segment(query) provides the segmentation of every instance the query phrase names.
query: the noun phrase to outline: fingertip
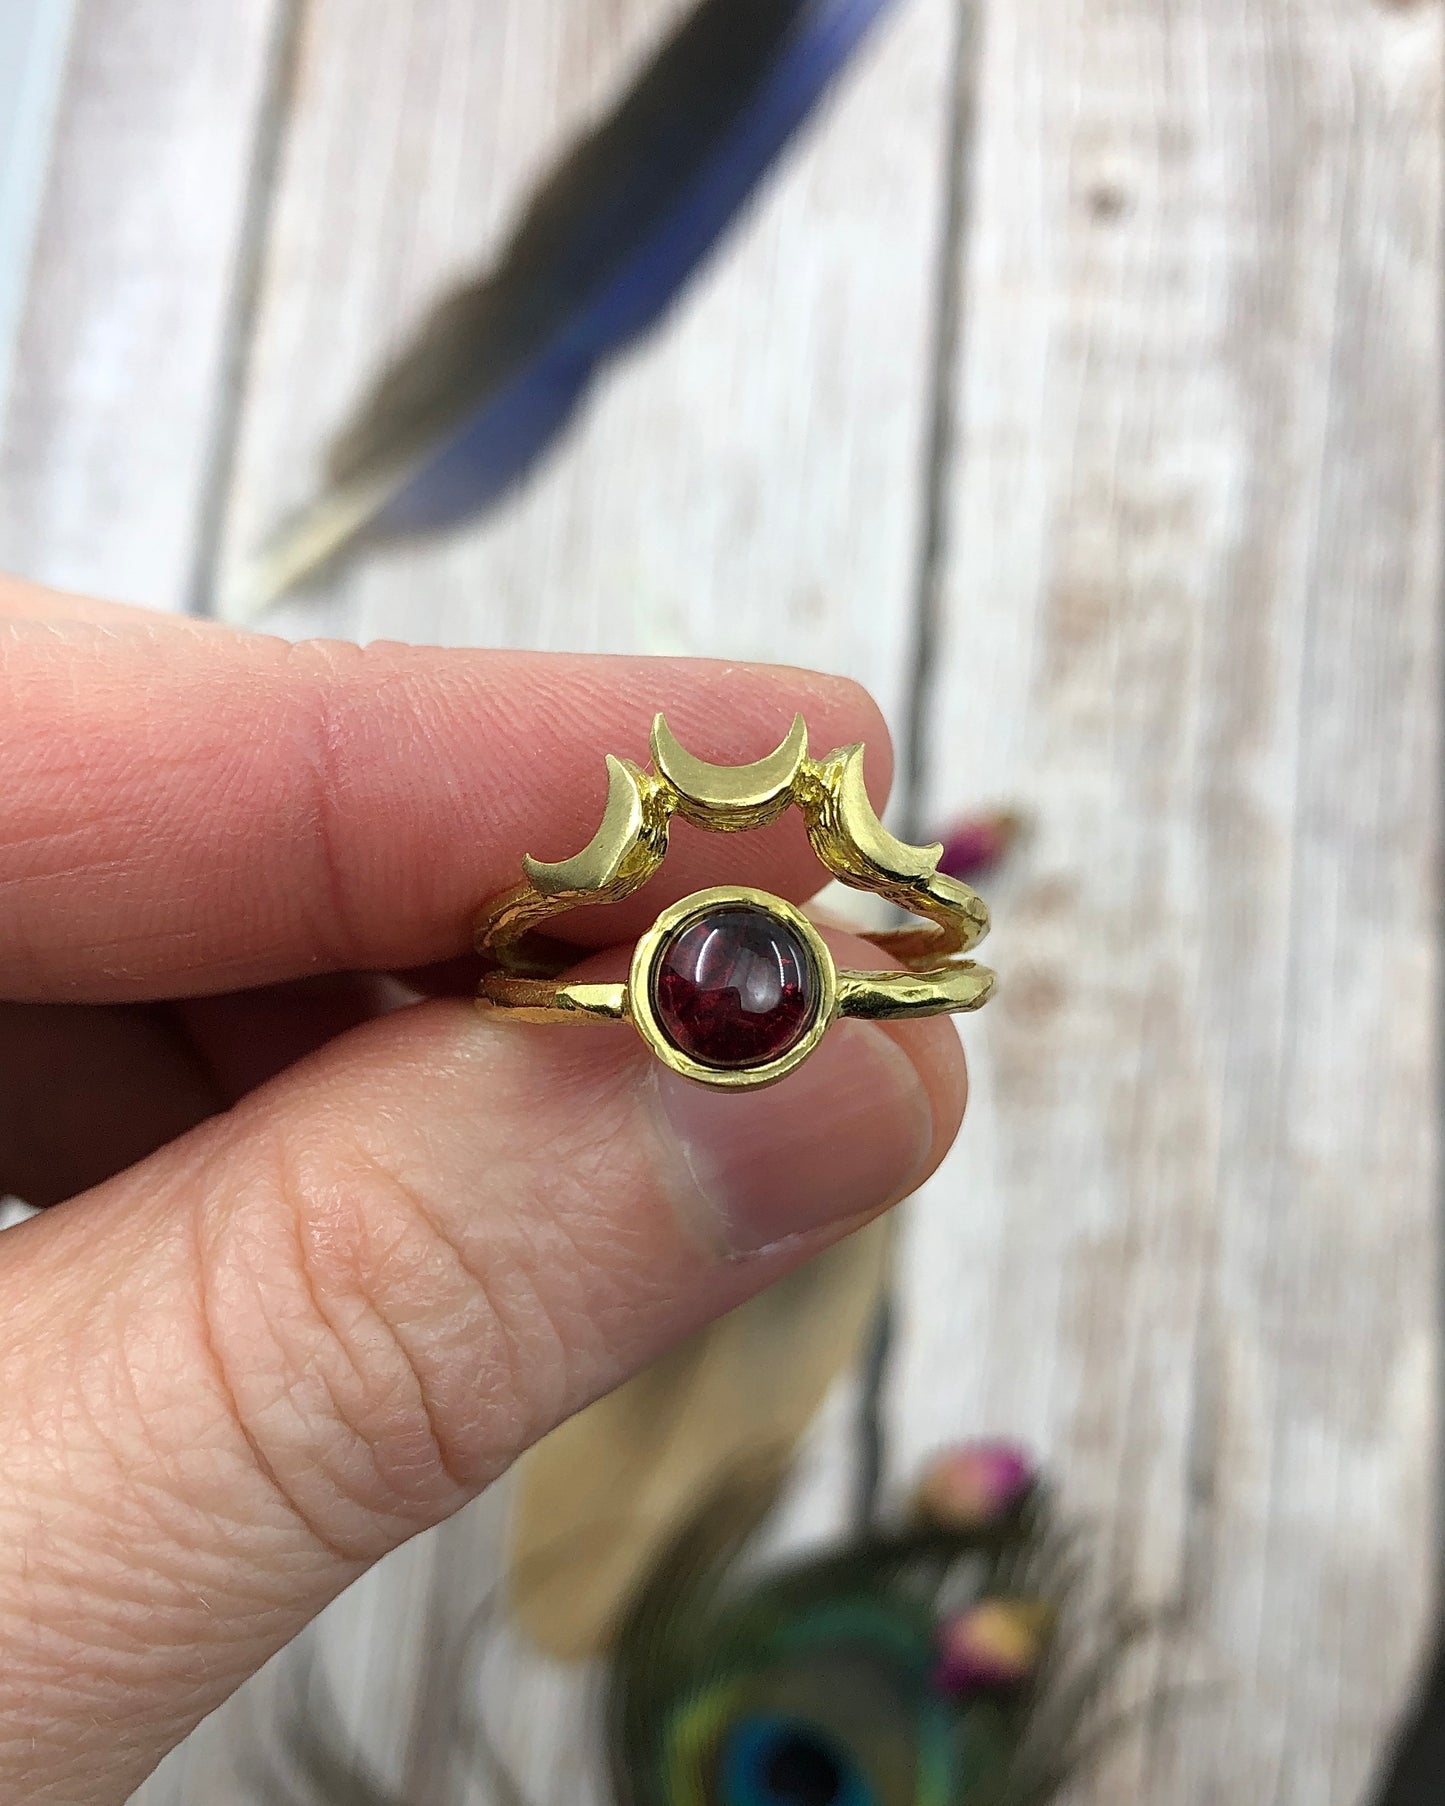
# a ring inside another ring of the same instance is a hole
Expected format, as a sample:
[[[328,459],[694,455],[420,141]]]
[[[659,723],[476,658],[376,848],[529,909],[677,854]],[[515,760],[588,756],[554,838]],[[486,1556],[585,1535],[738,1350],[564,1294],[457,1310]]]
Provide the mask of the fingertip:
[[[719,682],[668,710],[669,723],[690,750],[721,760],[721,753],[707,754],[707,737],[741,744],[732,755],[738,759],[758,756],[752,748],[758,736],[748,716],[748,698],[736,691],[756,687],[758,706],[771,712],[779,740],[794,716],[801,713],[808,728],[810,755],[817,759],[840,747],[860,743],[867,748],[867,780],[875,803],[881,807],[890,791],[894,768],[892,735],[879,702],[865,685],[850,676],[785,665],[734,666],[720,663],[715,667]],[[699,744],[688,738],[694,730]]]
[[[797,715],[804,717],[811,757],[821,757],[841,746],[863,743],[868,749],[868,782],[880,807],[891,782],[894,761],[890,731],[879,704],[868,689],[851,677],[793,666],[685,658],[652,658],[517,654],[488,657],[515,657],[532,698],[545,686],[547,708],[533,711],[536,763],[570,787],[562,805],[578,787],[577,723],[591,722],[595,754],[582,776],[596,800],[587,799],[587,812],[599,805],[605,790],[604,753],[613,752],[646,762],[653,717],[662,712],[675,736],[689,752],[714,764],[745,763],[766,755],[781,743]]]
[[[663,712],[682,746],[708,764],[749,764],[776,749],[801,713],[815,757],[858,742],[868,746],[867,785],[881,809],[893,768],[887,728],[875,700],[852,679],[786,667],[710,661],[290,643],[218,629],[202,634],[156,619],[135,630],[65,619],[34,632],[6,628],[2,746],[15,768],[0,859],[9,916],[0,972],[9,996],[103,1002],[243,989],[329,970],[411,967],[458,956],[481,903],[518,882],[521,858],[567,859],[592,838],[606,800],[606,753],[647,763],[652,717]],[[727,845],[723,875],[801,900],[825,880],[795,814]],[[568,920],[580,943],[635,935],[649,907],[698,887],[725,857],[681,830],[654,895]]]
[[[943,1016],[917,1021],[882,1024],[882,1030],[912,1063],[928,1100],[933,1127],[929,1150],[914,1188],[934,1173],[952,1147],[962,1126],[968,1101],[969,1087],[966,1055],[958,1028],[952,1017]]]
[[[909,1189],[915,1190],[938,1168],[959,1134],[967,1107],[969,1090],[967,1062],[958,1023],[953,1016],[944,1016],[870,1024],[909,1060],[927,1101],[931,1120],[931,1134],[927,1152]],[[895,966],[897,962],[882,955],[876,946],[852,933],[825,926],[824,937],[841,969],[868,970]]]

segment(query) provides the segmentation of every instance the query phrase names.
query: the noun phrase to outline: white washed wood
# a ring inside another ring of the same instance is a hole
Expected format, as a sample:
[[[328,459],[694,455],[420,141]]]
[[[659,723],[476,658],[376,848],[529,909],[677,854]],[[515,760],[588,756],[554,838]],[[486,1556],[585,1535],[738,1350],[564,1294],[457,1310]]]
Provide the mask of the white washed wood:
[[[51,154],[55,116],[63,82],[74,9],[73,0],[10,0],[0,14],[0,399],[8,387],[14,336],[29,276],[35,230]]]
[[[1405,1689],[1431,1590],[1439,1328],[1436,1037],[1441,500],[1441,31],[1437,7],[1135,0],[985,0],[964,288],[965,322],[928,790],[937,813],[1002,794],[1037,812],[1037,835],[995,896],[1000,997],[969,1029],[976,1090],[962,1146],[913,1216],[895,1397],[899,1473],[964,1426],[1022,1433],[1046,1452],[1072,1508],[1093,1523],[1107,1581],[1160,1617],[1156,1644],[1129,1679],[1152,1706],[1081,1799],[1353,1806]]]
[[[278,0],[79,0],[56,128],[56,143],[0,430],[0,567],[51,584],[177,609],[185,604],[219,410],[224,406],[224,363],[254,155],[282,16]]]
[[[909,686],[915,546],[926,419],[951,35],[948,0],[918,0],[878,37],[746,227],[704,275],[675,318],[604,386],[559,454],[497,520],[439,545],[390,553],[343,576],[326,595],[277,615],[286,631],[609,650],[675,651],[824,663],[869,680],[901,726]],[[493,248],[545,163],[607,96],[681,2],[405,5],[313,4],[266,251],[224,552],[231,566],[306,488],[320,447],[376,360],[442,283]],[[440,1695],[411,1709],[404,1683],[459,1630],[496,1570],[495,1499],[384,1566],[318,1633],[361,1746],[418,1798],[452,1798],[436,1756],[445,1729]],[[600,1776],[585,1717],[587,1688],[507,1644],[488,1684],[492,1720],[540,1801],[594,1798]],[[221,1714],[146,1799],[240,1800],[226,1751],[274,1710],[287,1685],[284,1665],[251,1690],[250,1715]],[[850,1422],[841,1398],[820,1426],[790,1518],[794,1535],[838,1513]],[[359,1596],[372,1598],[370,1646],[356,1634]]]
[[[601,389],[561,453],[496,521],[435,546],[386,554],[340,580],[322,605],[285,611],[287,626],[476,643],[812,658],[871,678],[895,724],[901,718],[909,647],[917,469],[922,450],[948,16],[947,0],[919,0],[887,25],[748,230],[709,268],[673,324]],[[614,87],[620,46],[635,48],[677,5],[637,0],[628,5],[469,7],[384,7],[370,28],[341,30],[319,7],[268,272],[226,553],[242,558],[313,478],[318,450],[382,348],[405,331],[436,286],[494,242],[559,141],[559,114],[572,127]],[[414,120],[426,107],[428,130],[403,178],[388,175],[399,115]],[[471,48],[455,39],[465,20],[485,39]],[[368,54],[365,41],[390,31],[397,39]]]
[[[1187,1607],[1167,1672],[1225,1680],[1228,1692],[1170,1708],[1100,1798],[1350,1800],[1407,1655],[1404,1632],[1422,1587],[1434,1325],[1425,1291],[1433,1245],[1426,1012],[1435,952],[1423,929],[1433,836],[1434,630],[1437,345],[1438,14],[1431,8],[1072,7],[987,8],[959,476],[933,796],[940,811],[1004,789],[1039,799],[1041,837],[999,905],[997,956],[1014,981],[969,1036],[982,1055],[967,1155],[918,1220],[916,1264],[941,1276],[916,1298],[899,1399],[904,1458],[967,1421],[1025,1430],[1059,1451],[1073,1497],[1098,1515],[1118,1573],[1144,1597]],[[31,372],[39,431],[10,424],[2,557],[20,521],[36,574],[167,600],[182,593],[191,465],[167,505],[144,582],[124,507],[102,519],[155,370],[136,359],[127,395],[82,394],[70,361],[133,245],[97,254],[105,188],[90,103],[66,123],[67,162],[90,130],[92,201],[49,209],[35,296],[72,294],[75,316],[31,302],[73,336]],[[625,577],[632,546],[709,496],[664,484],[624,537],[588,516],[579,437],[516,518],[423,560],[396,559],[312,619],[460,638],[537,638],[525,584],[538,551],[590,532],[534,592],[605,551]],[[637,644],[694,646],[683,599],[711,572],[689,570],[686,542],[665,561],[669,589],[632,605]],[[535,159],[569,122],[560,82],[521,83],[509,130]],[[672,337],[625,372],[614,396],[652,381],[711,305],[703,288]],[[392,1565],[392,1599],[414,1602],[448,1562],[422,1546]],[[505,578],[505,606],[472,626],[473,547]],[[422,576],[453,614],[410,627],[395,596]],[[162,418],[192,422],[204,378],[165,387]],[[485,233],[516,200],[525,171],[484,187]],[[365,1700],[405,1661],[419,1631],[399,1623]],[[205,1799],[226,1758],[213,1752],[169,1798]],[[321,327],[277,369],[294,383],[327,347]],[[242,468],[235,534],[271,506]],[[587,6],[538,29],[615,27],[615,9]],[[599,629],[594,609],[541,626],[552,644]],[[297,417],[317,437],[356,369]],[[341,1605],[330,1640],[353,1640],[368,1615],[362,1595]],[[417,295],[466,239],[443,221],[438,263],[416,268]],[[157,233],[144,234],[154,281],[182,284]],[[1345,882],[1361,911],[1347,961],[1337,922]],[[471,148],[445,106],[432,128],[456,158]],[[579,78],[598,95],[615,73],[600,57]],[[772,569],[759,552],[724,549],[744,573]],[[578,486],[575,500],[541,509],[546,484]],[[726,519],[700,539],[699,565],[716,557]],[[727,466],[702,442],[697,483]],[[765,591],[739,633],[767,628]],[[1292,915],[1318,893],[1321,922]],[[175,56],[209,55],[177,32]],[[254,410],[277,380],[257,374]]]

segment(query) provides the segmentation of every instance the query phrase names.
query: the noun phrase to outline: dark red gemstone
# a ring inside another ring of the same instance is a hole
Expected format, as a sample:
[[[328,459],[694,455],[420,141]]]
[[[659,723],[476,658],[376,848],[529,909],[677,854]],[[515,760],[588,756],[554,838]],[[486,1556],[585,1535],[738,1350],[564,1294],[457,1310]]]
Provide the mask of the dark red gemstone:
[[[767,1064],[792,1048],[808,1030],[816,1008],[818,986],[812,960],[800,936],[778,918],[756,907],[724,905],[684,924],[663,947],[653,971],[652,998],[655,1013],[669,1039],[695,1062],[719,1069],[744,1069]]]

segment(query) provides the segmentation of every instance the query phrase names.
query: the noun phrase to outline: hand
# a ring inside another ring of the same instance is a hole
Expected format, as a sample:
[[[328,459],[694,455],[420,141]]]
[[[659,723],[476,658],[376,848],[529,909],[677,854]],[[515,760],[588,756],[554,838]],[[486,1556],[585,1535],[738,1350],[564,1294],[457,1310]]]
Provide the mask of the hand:
[[[759,756],[801,708],[820,746],[866,739],[875,797],[886,785],[886,733],[868,697],[843,680],[765,667],[285,642],[9,586],[0,593],[0,1192],[56,1206],[0,1238],[0,1797],[16,1804],[121,1801],[170,1747],[372,1561],[479,1492],[540,1434],[692,1330],[917,1186],[954,1137],[964,1102],[963,1058],[949,1023],[835,1024],[806,1065],[775,1089],[725,1096],[673,1079],[627,1031],[530,1027],[486,1018],[446,986],[478,903],[516,880],[522,851],[560,858],[584,844],[599,819],[605,751],[637,752],[659,707],[687,745],[723,763]],[[725,843],[681,828],[655,893],[568,920],[606,944],[634,937],[664,901],[726,877],[803,899],[820,874],[795,819]]]

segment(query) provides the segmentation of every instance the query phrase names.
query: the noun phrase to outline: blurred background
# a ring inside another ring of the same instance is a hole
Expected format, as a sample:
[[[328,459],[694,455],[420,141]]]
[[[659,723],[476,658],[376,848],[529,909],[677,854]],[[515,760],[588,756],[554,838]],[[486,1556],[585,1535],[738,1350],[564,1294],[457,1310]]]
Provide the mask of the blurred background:
[[[1076,1799],[1094,1806],[1354,1806],[1407,1689],[1433,1609],[1440,1319],[1436,1028],[1440,681],[1443,38],[1438,0],[896,0],[679,305],[605,379],[546,463],[481,522],[353,562],[265,619],[284,634],[719,656],[815,664],[857,675],[879,694],[903,757],[897,820],[931,831],[994,804],[1021,809],[1032,830],[989,883],[1000,996],[965,1028],[975,1092],[960,1148],[906,1214],[896,1286],[898,1338],[884,1389],[893,1485],[959,1434],[1005,1432],[1042,1454],[1110,1589],[1157,1626],[1126,1667],[1124,1725]],[[442,288],[498,251],[537,180],[626,85],[690,0],[0,0],[0,569],[167,609],[210,608],[281,518],[314,490],[328,437]],[[495,1578],[505,1485],[355,1587],[306,1639],[358,1744],[404,1800],[458,1806],[489,1795],[445,1756],[453,1640]],[[514,1647],[496,1651],[476,1686],[533,1806],[602,1799],[586,1681]],[[286,1655],[205,1726],[137,1797],[146,1806],[256,1801],[250,1761],[299,1683]],[[804,1540],[838,1524],[856,1456],[848,1385],[814,1428],[783,1535]]]

